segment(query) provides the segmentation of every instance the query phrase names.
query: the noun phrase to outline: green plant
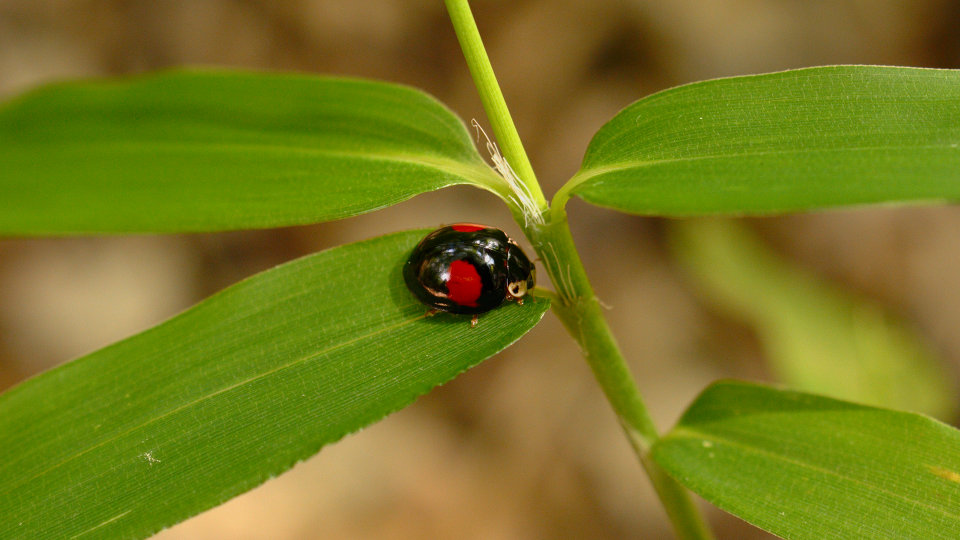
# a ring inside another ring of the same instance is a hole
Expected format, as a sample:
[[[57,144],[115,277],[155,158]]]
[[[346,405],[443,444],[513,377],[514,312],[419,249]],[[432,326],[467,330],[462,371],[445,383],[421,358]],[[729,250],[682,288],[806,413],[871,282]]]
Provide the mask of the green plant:
[[[960,74],[950,70],[836,66],[696,83],[650,96],[623,110],[591,142],[581,169],[548,205],[527,161],[464,0],[448,0],[448,8],[505,160],[495,159],[499,175],[483,163],[460,119],[419,91],[381,83],[316,77],[218,72],[174,72],[124,81],[73,83],[42,89],[0,107],[0,234],[21,235],[203,231],[277,226],[337,219],[396,203],[422,192],[454,184],[479,186],[502,197],[534,246],[557,290],[539,290],[537,300],[487,313],[478,331],[450,315],[428,318],[403,288],[398,267],[423,231],[397,233],[312,255],[248,279],[162,325],[37,377],[0,397],[0,427],[7,458],[0,465],[0,509],[0,536],[141,536],[194,514],[264,481],[327,444],[390,413],[515,341],[551,307],[580,345],[682,538],[709,535],[679,481],[722,508],[786,538],[960,535],[960,434],[928,418],[741,383],[717,383],[699,397],[676,427],[660,438],[603,318],[566,226],[565,203],[574,194],[592,203],[638,214],[675,216],[782,212],[854,204],[956,199],[960,190]]]

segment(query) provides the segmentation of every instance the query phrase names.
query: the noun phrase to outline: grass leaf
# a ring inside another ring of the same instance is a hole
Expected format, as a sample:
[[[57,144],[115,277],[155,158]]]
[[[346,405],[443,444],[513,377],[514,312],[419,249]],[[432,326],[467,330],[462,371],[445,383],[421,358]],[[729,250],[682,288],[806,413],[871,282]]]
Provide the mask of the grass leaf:
[[[478,328],[471,328],[469,317],[440,314],[427,318],[426,310],[404,287],[400,269],[409,252],[426,231],[408,231],[331,249],[256,275],[217,294],[163,324],[26,381],[0,397],[0,538],[143,537],[216,505],[284,471],[326,445],[405,406],[423,394],[510,345],[539,322],[550,302],[531,298],[521,306],[511,303],[480,317]]]
[[[830,66],[698,82],[660,92],[630,105],[599,130],[589,145],[581,169],[564,189],[591,203],[631,213],[670,216],[716,214],[766,214],[869,203],[925,201],[955,201],[960,199],[960,70],[946,70],[868,66]]]
[[[778,380],[795,389],[862,403],[917,412],[949,420],[958,409],[952,375],[914,328],[876,303],[830,284],[780,259],[745,227],[725,218],[675,221],[671,229],[672,247],[688,274],[705,294],[718,308],[748,324],[756,331]]]
[[[653,459],[680,482],[720,508],[781,537],[794,540],[857,539],[960,539],[960,431],[925,416],[858,405],[813,395],[784,391],[746,383],[722,382],[709,387],[684,414],[677,426],[653,447]]]
[[[125,79],[63,83],[42,88],[0,106],[0,235],[46,235],[202,231],[273,227],[333,220],[374,210],[452,184],[497,185],[501,180],[480,158],[462,122],[440,103],[416,89],[379,82],[303,75],[221,71],[173,71]]]

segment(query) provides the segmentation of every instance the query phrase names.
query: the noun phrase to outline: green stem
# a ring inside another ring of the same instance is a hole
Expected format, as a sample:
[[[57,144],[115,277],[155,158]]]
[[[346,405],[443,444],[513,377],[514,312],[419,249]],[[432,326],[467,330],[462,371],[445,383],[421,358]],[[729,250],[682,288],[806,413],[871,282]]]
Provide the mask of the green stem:
[[[558,298],[551,303],[554,312],[577,342],[595,377],[613,408],[634,450],[650,479],[673,525],[679,539],[708,539],[712,536],[697,508],[686,490],[664,472],[650,457],[650,448],[660,438],[651,417],[626,363],[603,315],[601,306],[592,289],[572,239],[564,210],[555,206],[549,214],[550,218],[545,225],[531,228],[528,233],[558,292]]]
[[[495,136],[507,161],[527,189],[536,206],[543,212],[548,206],[514,124],[489,60],[467,0],[445,0],[447,9],[473,79],[478,89],[481,100]]]
[[[558,292],[553,296],[537,288],[534,293],[551,297],[554,312],[578,343],[596,378],[617,416],[634,450],[651,480],[679,538],[702,540],[712,537],[688,492],[661,469],[650,457],[651,446],[658,440],[658,434],[628,367],[621,354],[603,315],[602,310],[589,282],[570,234],[563,203],[550,208],[547,204],[513,123],[484,48],[467,0],[445,0],[452,22],[495,135],[507,160],[520,179],[539,211],[532,219],[508,200],[517,222],[521,224],[541,259]]]

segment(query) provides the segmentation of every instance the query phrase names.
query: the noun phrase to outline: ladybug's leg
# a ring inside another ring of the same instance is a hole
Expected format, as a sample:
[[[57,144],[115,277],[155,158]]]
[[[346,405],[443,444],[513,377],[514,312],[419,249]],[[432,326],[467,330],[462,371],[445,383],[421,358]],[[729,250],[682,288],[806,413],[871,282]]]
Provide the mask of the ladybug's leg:
[[[480,315],[476,314],[472,316],[471,321],[471,328],[473,328],[477,327],[479,319],[479,316]]]

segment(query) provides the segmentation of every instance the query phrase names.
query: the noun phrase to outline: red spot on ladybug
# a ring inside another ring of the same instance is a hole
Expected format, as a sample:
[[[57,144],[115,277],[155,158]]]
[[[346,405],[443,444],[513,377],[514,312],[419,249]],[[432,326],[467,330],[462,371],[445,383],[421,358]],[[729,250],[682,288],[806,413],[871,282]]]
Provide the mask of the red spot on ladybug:
[[[483,230],[489,227],[483,225],[464,223],[459,224],[455,224],[450,226],[451,229],[458,232],[475,232]]]
[[[456,260],[451,262],[450,267],[450,276],[447,282],[448,298],[459,305],[471,307],[477,307],[477,300],[481,295],[483,288],[482,279],[474,266],[468,262],[463,260]]]
[[[520,248],[499,229],[478,224],[460,223],[435,230],[422,239],[412,252],[403,269],[405,283],[414,296],[431,309],[454,313],[476,315],[496,308],[509,299],[520,302],[534,283],[534,266]]]

